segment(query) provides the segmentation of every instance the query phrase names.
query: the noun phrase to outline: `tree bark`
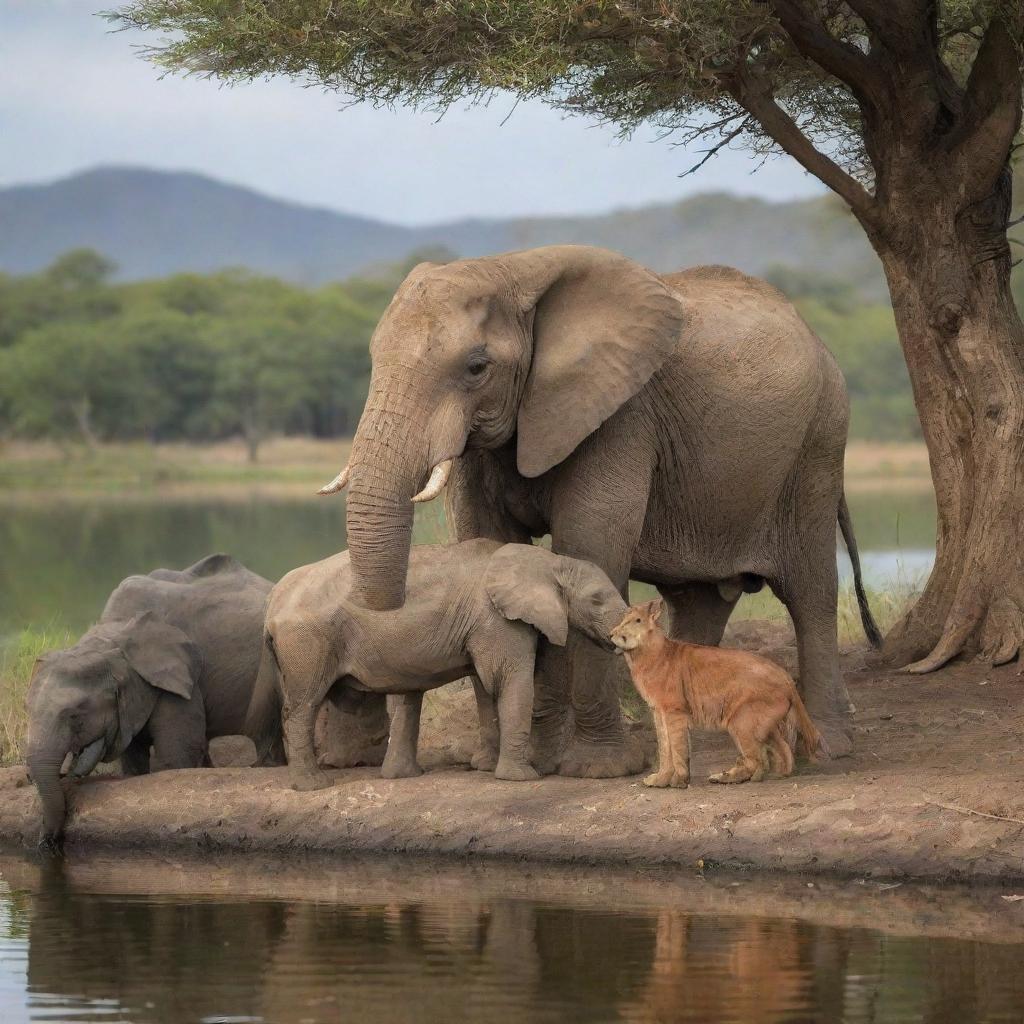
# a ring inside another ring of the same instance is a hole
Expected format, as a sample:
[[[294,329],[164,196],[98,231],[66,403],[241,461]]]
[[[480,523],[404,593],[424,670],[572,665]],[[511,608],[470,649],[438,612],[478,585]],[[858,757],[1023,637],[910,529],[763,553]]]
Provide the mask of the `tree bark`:
[[[908,176],[890,191],[886,237],[872,237],[887,275],[900,338],[929,455],[937,505],[936,563],[922,597],[887,637],[884,654],[915,673],[934,670],[960,654],[977,654],[997,665],[1011,660],[1024,650],[1024,545],[1020,542],[1024,514],[1024,330],[1010,291],[1010,263],[1006,232],[1010,203],[1010,175],[1005,171],[990,197],[965,207],[955,188],[935,188],[930,174],[918,175],[921,187],[914,188]]]

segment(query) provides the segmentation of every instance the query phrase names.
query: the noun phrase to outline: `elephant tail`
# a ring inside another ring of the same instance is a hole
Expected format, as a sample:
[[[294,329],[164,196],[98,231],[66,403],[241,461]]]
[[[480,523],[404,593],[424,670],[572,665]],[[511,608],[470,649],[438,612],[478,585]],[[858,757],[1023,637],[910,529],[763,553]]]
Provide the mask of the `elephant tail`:
[[[852,566],[855,591],[862,625],[866,636],[871,646],[878,650],[882,645],[882,635],[871,611],[863,584],[859,555],[848,505],[844,493],[840,502],[838,518],[840,528]]]
[[[250,702],[245,724],[245,734],[253,740],[258,754],[257,764],[261,766],[285,764],[282,731],[282,703],[279,668],[271,636],[265,632],[258,672]]]

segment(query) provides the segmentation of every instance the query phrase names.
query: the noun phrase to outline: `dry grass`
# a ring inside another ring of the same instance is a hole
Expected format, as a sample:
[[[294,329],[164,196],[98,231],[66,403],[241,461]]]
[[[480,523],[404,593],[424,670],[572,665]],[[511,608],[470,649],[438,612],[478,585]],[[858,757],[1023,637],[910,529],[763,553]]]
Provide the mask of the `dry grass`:
[[[0,441],[0,490],[47,492],[55,490],[90,492],[169,490],[184,486],[207,487],[263,484],[297,489],[326,482],[347,460],[352,442],[345,439],[322,440],[304,437],[285,437],[269,440],[260,448],[259,461],[251,464],[241,439],[205,444],[170,443],[166,444],[126,443],[105,444],[91,451],[81,446],[59,446],[50,442]],[[927,452],[923,444],[891,444],[852,442],[847,448],[846,467],[848,487],[852,490],[930,487]]]
[[[170,444],[122,443],[106,444],[91,450],[80,446],[63,447],[47,442],[0,442],[0,490],[23,497],[51,492],[130,495],[190,489],[192,494],[235,486],[263,486],[273,489],[313,490],[333,477],[349,457],[350,440],[320,440],[298,437],[272,439],[260,448],[259,462],[249,462],[245,445],[238,440],[207,444]]]
[[[12,638],[0,651],[0,766],[24,761],[27,724],[26,698],[29,682],[36,659],[48,651],[67,646],[74,641],[72,636],[65,630],[39,628],[24,630]]]

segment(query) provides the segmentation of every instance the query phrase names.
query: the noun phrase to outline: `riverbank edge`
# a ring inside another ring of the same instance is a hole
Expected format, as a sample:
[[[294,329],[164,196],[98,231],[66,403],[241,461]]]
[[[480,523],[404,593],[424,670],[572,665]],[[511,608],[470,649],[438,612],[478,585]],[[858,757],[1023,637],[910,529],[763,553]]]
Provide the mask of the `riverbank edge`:
[[[250,853],[423,854],[586,866],[711,866],[851,878],[1007,884],[1024,882],[1024,824],[968,813],[972,799],[982,803],[990,782],[982,774],[958,779],[955,793],[928,794],[924,787],[935,780],[921,778],[919,797],[895,796],[883,776],[856,790],[841,776],[808,776],[727,790],[699,784],[685,792],[647,790],[636,779],[584,780],[550,777],[535,783],[502,783],[483,773],[445,767],[415,779],[384,781],[373,768],[341,771],[333,787],[308,794],[292,791],[286,769],[202,769],[129,779],[95,779],[74,786],[66,854],[92,849]],[[33,788],[24,784],[23,768],[0,772],[0,842],[32,848],[38,835],[39,812]],[[898,789],[902,795],[917,789],[912,773],[903,772]]]
[[[420,903],[451,905],[468,902],[520,901],[634,914],[795,918],[821,927],[870,929],[892,935],[1013,943],[1024,942],[1024,906],[1006,887],[813,877],[802,874],[698,867],[547,864],[506,858],[419,854],[356,854],[343,857],[316,853],[279,855],[219,852],[215,858],[197,851],[134,851],[129,855],[115,849],[76,850],[74,855],[55,863],[0,846],[0,878],[11,888],[38,892],[55,871],[76,891],[108,895],[198,899],[263,900],[268,899],[366,906]]]

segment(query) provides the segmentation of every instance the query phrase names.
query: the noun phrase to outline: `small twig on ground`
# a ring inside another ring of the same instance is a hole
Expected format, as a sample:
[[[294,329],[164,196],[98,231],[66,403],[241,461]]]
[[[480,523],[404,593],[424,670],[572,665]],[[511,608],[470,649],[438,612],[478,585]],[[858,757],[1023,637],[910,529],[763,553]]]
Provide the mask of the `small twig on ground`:
[[[994,814],[977,810],[944,803],[925,797],[925,802],[932,805],[951,811],[967,815],[973,815],[995,820],[1004,821],[1024,826],[1024,820],[1006,816]]]

